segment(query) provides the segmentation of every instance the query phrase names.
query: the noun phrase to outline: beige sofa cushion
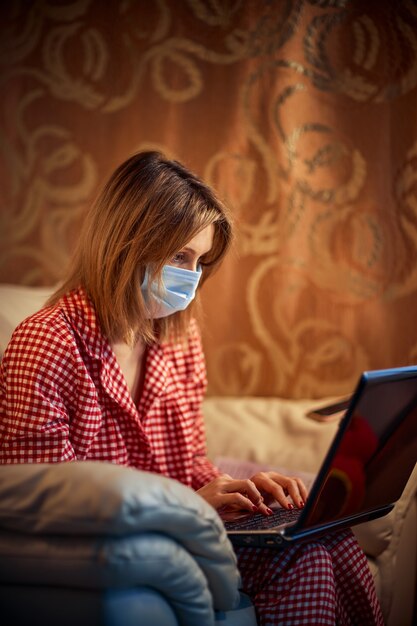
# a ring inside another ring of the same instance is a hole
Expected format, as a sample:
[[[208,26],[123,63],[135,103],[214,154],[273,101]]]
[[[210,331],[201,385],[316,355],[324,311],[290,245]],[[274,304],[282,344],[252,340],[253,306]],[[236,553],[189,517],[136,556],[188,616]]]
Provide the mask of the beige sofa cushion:
[[[204,409],[209,457],[213,459],[219,456],[224,456],[287,467],[292,470],[316,472],[337,430],[337,422],[322,423],[306,418],[306,414],[311,408],[321,406],[323,401],[302,400],[298,401],[270,398],[244,397],[240,398],[222,397],[210,397],[205,400]]]
[[[416,466],[400,499],[391,513],[377,520],[356,526],[354,530],[360,544],[368,555],[378,557],[389,545],[396,531],[397,535],[399,530],[403,524],[411,506],[417,490],[417,466]]]
[[[24,319],[41,308],[52,293],[53,293],[54,287],[30,287],[4,284],[0,284],[0,356],[2,355],[16,326]]]

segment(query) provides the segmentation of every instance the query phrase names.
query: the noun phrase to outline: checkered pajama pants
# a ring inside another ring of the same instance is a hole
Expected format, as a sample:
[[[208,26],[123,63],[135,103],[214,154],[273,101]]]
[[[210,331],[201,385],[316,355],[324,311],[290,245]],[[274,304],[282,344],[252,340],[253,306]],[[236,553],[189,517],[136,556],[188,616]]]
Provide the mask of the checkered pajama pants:
[[[252,599],[257,611],[259,626],[325,626],[382,626],[384,622],[375,590],[373,579],[364,554],[350,529],[306,543],[300,543],[280,551],[266,549],[240,548],[236,550],[242,578],[242,588]]]

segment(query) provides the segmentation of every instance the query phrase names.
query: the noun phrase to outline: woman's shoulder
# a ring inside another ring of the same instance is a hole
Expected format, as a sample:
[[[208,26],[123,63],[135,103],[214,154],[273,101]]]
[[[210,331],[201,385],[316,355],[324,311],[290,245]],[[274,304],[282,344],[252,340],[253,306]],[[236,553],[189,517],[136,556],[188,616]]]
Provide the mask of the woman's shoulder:
[[[57,343],[67,343],[70,338],[70,334],[69,330],[62,307],[58,304],[50,306],[46,306],[22,321],[16,328],[13,333],[7,349],[6,354],[13,348],[23,349],[24,348],[32,349],[41,346],[45,344],[50,347]]]
[[[69,344],[75,344],[75,335],[74,330],[77,325],[77,319],[81,314],[83,295],[77,290],[63,295],[55,304],[45,306],[25,319],[15,328],[5,354],[13,350],[30,350],[43,349],[52,351],[54,346],[60,347],[60,354],[64,346],[68,349]]]

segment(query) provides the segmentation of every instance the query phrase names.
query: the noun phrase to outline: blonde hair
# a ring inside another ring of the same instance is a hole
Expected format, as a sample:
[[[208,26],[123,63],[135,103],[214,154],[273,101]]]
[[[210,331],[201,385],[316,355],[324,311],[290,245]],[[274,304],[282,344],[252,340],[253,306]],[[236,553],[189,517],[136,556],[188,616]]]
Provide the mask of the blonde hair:
[[[146,268],[150,270],[150,279],[160,280],[163,266],[199,232],[212,223],[214,229],[212,249],[200,260],[202,268],[201,285],[219,264],[230,246],[232,237],[231,219],[226,208],[216,196],[213,190],[177,161],[169,160],[157,152],[140,152],[129,158],[117,168],[88,212],[80,238],[66,280],[50,299],[48,304],[55,304],[61,296],[81,286],[85,289],[94,306],[103,331],[110,341],[122,340],[132,345],[139,337],[148,343],[157,339],[164,340],[173,335],[185,336],[192,309],[192,304],[185,310],[157,320],[150,320],[140,288]]]

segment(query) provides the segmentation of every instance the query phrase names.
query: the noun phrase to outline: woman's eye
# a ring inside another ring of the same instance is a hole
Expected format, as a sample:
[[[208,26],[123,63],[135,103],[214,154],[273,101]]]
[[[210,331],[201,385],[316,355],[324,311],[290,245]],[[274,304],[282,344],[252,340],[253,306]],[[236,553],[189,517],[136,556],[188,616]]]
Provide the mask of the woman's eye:
[[[182,253],[178,253],[172,258],[172,262],[176,264],[180,264],[184,262],[185,260],[185,255]]]

